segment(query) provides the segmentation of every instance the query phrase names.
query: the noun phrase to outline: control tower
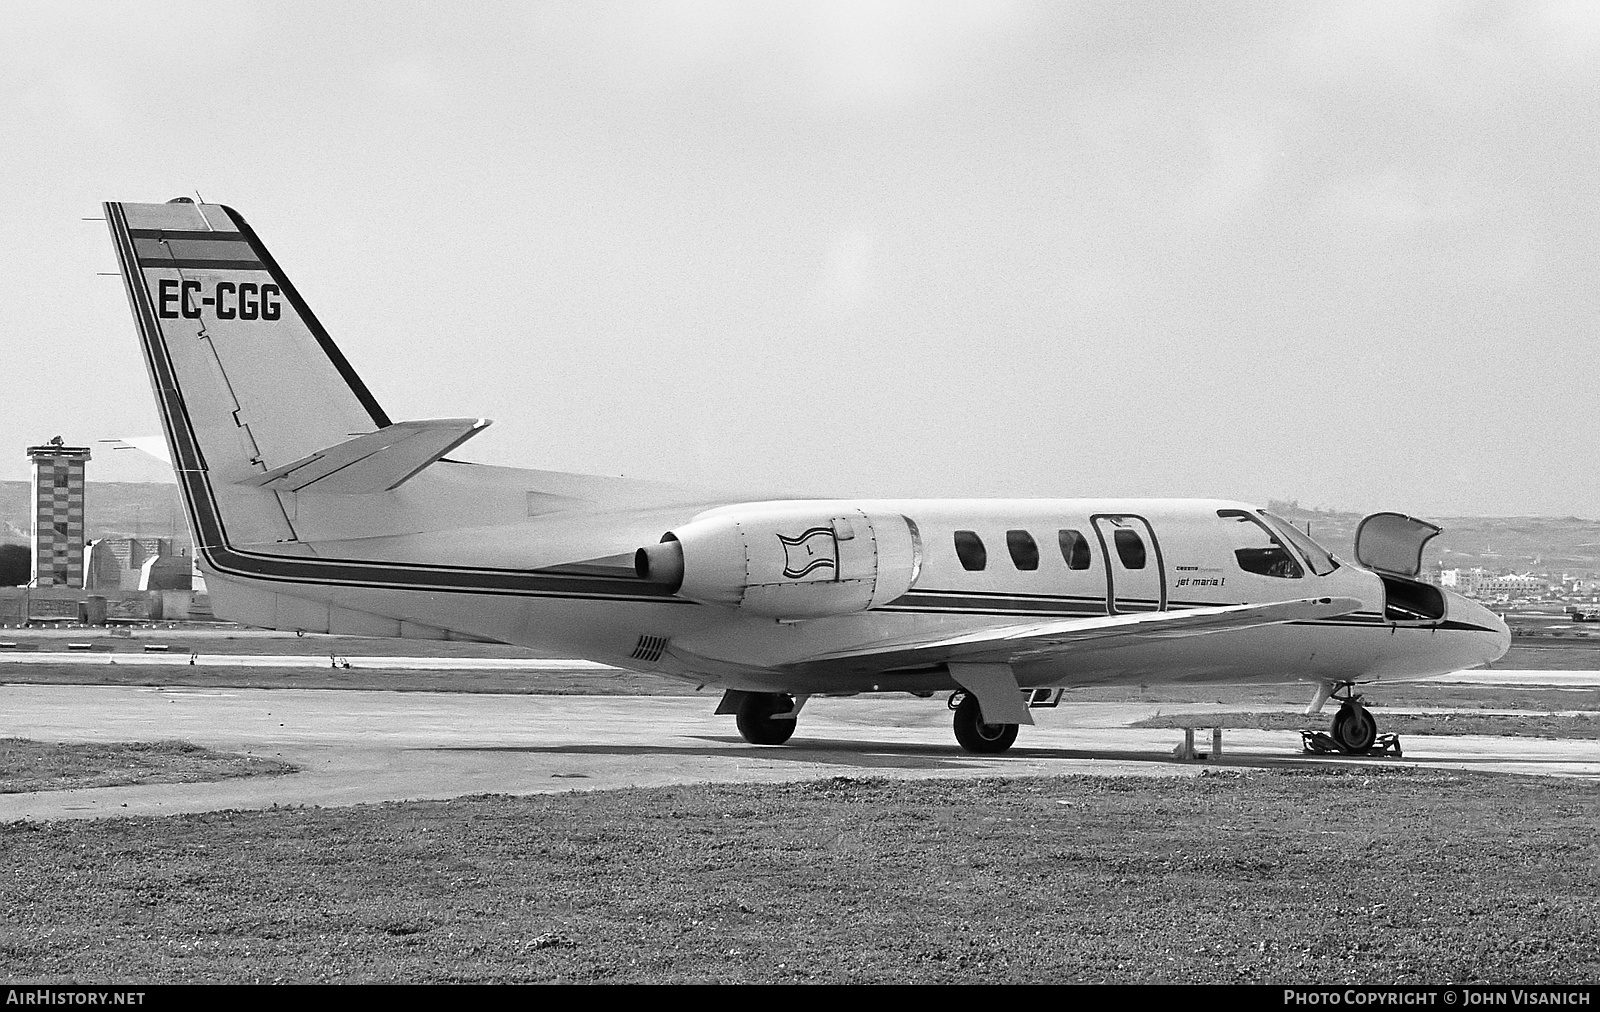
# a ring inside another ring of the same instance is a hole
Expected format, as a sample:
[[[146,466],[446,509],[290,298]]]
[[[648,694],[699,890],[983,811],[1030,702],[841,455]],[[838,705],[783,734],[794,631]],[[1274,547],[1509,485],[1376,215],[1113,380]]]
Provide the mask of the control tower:
[[[57,586],[82,587],[84,583],[85,529],[85,464],[90,458],[89,447],[67,447],[58,435],[46,445],[28,447],[27,452],[33,463],[33,558],[31,587]]]

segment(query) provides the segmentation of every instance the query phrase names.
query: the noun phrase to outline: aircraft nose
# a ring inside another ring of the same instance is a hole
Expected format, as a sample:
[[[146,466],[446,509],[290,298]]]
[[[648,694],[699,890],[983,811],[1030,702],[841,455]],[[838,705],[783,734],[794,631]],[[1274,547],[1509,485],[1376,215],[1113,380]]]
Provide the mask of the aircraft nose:
[[[1447,619],[1465,626],[1476,628],[1484,632],[1484,657],[1477,663],[1491,663],[1506,655],[1511,643],[1511,634],[1508,626],[1501,617],[1480,604],[1453,592],[1447,592],[1448,602]]]

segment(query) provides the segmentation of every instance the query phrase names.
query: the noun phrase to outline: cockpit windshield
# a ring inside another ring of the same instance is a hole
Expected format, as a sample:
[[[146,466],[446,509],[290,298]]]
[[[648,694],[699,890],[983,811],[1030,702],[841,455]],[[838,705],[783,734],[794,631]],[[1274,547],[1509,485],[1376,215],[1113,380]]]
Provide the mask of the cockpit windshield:
[[[1303,565],[1285,545],[1275,530],[1262,519],[1243,510],[1225,509],[1217,511],[1218,518],[1237,522],[1229,528],[1229,539],[1239,566],[1244,572],[1276,578],[1297,579],[1304,577]]]
[[[1264,510],[1259,512],[1283,537],[1291,543],[1306,560],[1314,574],[1320,576],[1327,575],[1341,566],[1334,556],[1312,539],[1310,535],[1298,529],[1291,523]]]

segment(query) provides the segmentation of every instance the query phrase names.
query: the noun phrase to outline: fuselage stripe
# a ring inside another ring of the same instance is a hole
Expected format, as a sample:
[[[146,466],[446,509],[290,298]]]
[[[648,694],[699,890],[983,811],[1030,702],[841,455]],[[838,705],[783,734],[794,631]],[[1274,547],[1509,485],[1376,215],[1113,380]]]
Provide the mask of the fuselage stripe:
[[[138,260],[138,266],[143,269],[180,269],[203,270],[253,271],[267,271],[267,266],[258,260],[171,258],[144,257]]]
[[[230,231],[185,230],[127,228],[126,232],[132,239],[181,240],[193,240],[213,242],[247,242],[246,237],[240,232]]]

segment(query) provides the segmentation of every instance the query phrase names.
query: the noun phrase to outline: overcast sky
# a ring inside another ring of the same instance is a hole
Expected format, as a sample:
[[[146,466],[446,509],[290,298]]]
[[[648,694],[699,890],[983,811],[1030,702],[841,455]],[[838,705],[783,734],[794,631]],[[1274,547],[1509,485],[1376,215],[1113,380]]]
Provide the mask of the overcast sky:
[[[254,225],[392,418],[485,415],[496,423],[459,455],[494,463],[846,495],[1204,495],[1429,514],[1536,513],[1600,516],[1600,297],[1600,3],[851,3],[75,4],[4,3],[0,57],[0,347],[9,376],[0,400],[0,477],[26,477],[25,444],[151,435],[158,426],[120,281],[98,202],[192,195],[234,206]],[[153,478],[124,452],[97,449],[90,479]]]

